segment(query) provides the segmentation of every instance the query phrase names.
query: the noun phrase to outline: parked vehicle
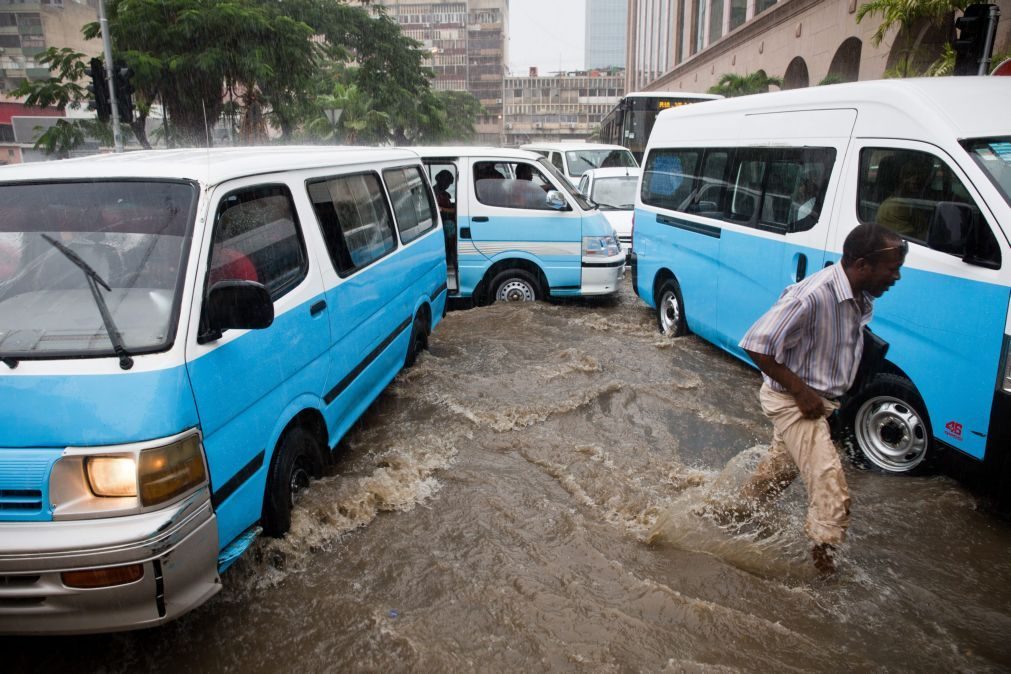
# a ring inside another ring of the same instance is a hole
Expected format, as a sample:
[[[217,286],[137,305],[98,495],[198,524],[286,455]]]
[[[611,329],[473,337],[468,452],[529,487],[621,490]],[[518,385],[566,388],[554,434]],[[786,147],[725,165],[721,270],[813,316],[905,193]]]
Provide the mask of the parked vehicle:
[[[623,247],[630,252],[631,246],[632,220],[640,173],[639,168],[608,168],[592,169],[584,173],[578,184],[579,191],[598,207],[614,228]]]
[[[635,216],[632,275],[638,296],[657,310],[659,328],[674,335],[692,331],[744,360],[748,356],[736,345],[750,325],[775,302],[784,287],[839,259],[844,238],[858,223],[880,221],[901,234],[910,245],[900,282],[876,303],[872,330],[891,344],[887,360],[870,383],[852,396],[842,411],[866,462],[885,472],[906,473],[922,467],[941,446],[981,461],[1004,461],[1011,442],[1011,315],[1008,310],[1011,293],[1011,118],[1006,114],[1011,82],[1003,78],[960,77],[863,82],[714,101],[660,113],[650,139]]]
[[[144,152],[0,168],[0,241],[11,261],[0,280],[0,405],[7,423],[0,424],[0,633],[85,633],[149,627],[180,617],[221,589],[220,575],[262,531],[278,537],[288,529],[295,496],[323,468],[339,440],[405,364],[409,366],[446,310],[445,250],[430,186],[418,156],[410,151],[288,147]]]
[[[623,273],[625,257],[613,229],[603,214],[572,187],[550,162],[534,153],[512,149],[470,147],[416,148],[427,168],[433,183],[450,180],[449,208],[441,209],[447,235],[450,297],[469,298],[479,304],[501,301],[530,301],[550,297],[602,295],[616,292]]]
[[[534,143],[521,146],[521,149],[535,152],[547,158],[569,181],[572,185],[576,185],[583,174],[588,170],[596,168],[625,167],[638,167],[638,162],[628,149],[620,145],[569,142],[571,143]]]

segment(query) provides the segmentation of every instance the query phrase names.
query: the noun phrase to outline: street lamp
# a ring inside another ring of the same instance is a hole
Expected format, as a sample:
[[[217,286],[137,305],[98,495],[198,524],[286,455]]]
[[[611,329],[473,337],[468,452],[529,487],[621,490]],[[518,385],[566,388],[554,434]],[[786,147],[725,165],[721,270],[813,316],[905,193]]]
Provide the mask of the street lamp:
[[[338,136],[337,131],[337,126],[343,112],[343,108],[332,108],[324,110],[324,111],[333,129],[334,135],[334,142],[337,143]]]

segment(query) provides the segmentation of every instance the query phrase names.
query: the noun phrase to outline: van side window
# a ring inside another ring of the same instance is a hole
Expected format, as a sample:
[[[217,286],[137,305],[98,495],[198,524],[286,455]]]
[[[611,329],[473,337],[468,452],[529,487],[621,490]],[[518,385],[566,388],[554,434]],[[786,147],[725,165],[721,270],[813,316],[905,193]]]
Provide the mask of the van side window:
[[[552,152],[550,156],[550,161],[557,169],[563,173],[565,172],[562,159],[561,153],[557,152]]]
[[[366,266],[392,252],[397,246],[392,220],[378,175],[374,173],[339,176],[306,183],[308,193],[322,230],[331,259],[340,276],[346,276]]]
[[[269,185],[235,191],[224,197],[219,204],[215,220],[208,277],[208,287],[222,280],[251,280],[263,284],[275,301],[297,285],[307,274],[308,262],[304,243],[288,188],[282,185]]]
[[[735,178],[732,188],[726,220],[780,233],[804,231],[813,227],[818,221],[823,207],[836,152],[834,148],[747,148],[736,151],[733,171]]]
[[[481,203],[498,207],[540,210],[553,210],[547,205],[546,192],[554,188],[539,169],[532,164],[525,162],[505,162],[479,161],[474,163],[475,194]]]
[[[686,210],[697,187],[696,169],[703,151],[699,149],[659,149],[651,152],[647,158],[643,171],[641,197],[645,204],[673,210]]]
[[[384,170],[383,174],[393,206],[397,227],[400,233],[401,241],[406,244],[434,228],[437,221],[435,204],[432,198],[432,192],[426,183],[418,166]]]

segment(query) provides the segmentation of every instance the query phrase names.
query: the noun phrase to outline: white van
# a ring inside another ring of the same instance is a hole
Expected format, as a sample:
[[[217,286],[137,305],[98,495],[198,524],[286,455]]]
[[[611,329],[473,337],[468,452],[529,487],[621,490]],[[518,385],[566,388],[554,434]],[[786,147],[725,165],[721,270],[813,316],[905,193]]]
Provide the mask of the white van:
[[[521,150],[487,147],[417,147],[418,152],[429,172],[447,234],[448,281],[451,297],[469,299],[478,305],[499,301],[529,301],[546,298],[615,294],[624,271],[625,254],[610,223],[596,206],[587,201],[543,156]]]
[[[597,143],[571,142],[569,143],[535,143],[522,145],[521,149],[535,152],[545,157],[575,186],[583,175],[587,170],[598,168],[621,168],[638,166],[635,158],[629,150],[623,146]]]
[[[946,77],[942,78],[859,82],[729,99],[660,113],[647,150],[636,208],[631,265],[637,295],[657,310],[659,328],[677,335],[689,330],[746,360],[738,342],[751,324],[776,301],[784,287],[840,259],[842,243],[851,229],[861,222],[880,222],[900,233],[910,246],[900,281],[876,303],[872,330],[891,344],[887,361],[874,379],[847,403],[843,414],[867,462],[886,472],[905,473],[920,467],[941,446],[983,462],[1003,462],[1011,445],[1011,376],[1009,352],[1011,279],[1011,78]]]
[[[277,147],[140,152],[0,168],[0,479],[0,634],[104,632],[153,626],[174,619],[204,602],[222,588],[219,576],[262,531],[279,537],[288,529],[295,496],[324,466],[341,437],[404,366],[410,364],[446,311],[445,249],[432,193],[418,155],[401,149]]]

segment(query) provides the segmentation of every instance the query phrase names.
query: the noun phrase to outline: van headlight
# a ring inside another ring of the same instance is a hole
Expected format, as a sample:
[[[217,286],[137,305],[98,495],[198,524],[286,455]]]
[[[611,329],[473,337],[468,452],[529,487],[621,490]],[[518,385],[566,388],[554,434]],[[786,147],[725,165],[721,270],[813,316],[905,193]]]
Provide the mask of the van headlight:
[[[620,245],[618,241],[617,236],[612,234],[604,236],[586,236],[582,238],[583,246],[583,255],[597,257],[611,257],[620,254]]]
[[[99,448],[68,448],[53,468],[50,479],[50,495],[55,519],[102,515],[116,516],[136,513],[166,503],[207,484],[207,472],[200,433],[193,430],[163,440]]]

